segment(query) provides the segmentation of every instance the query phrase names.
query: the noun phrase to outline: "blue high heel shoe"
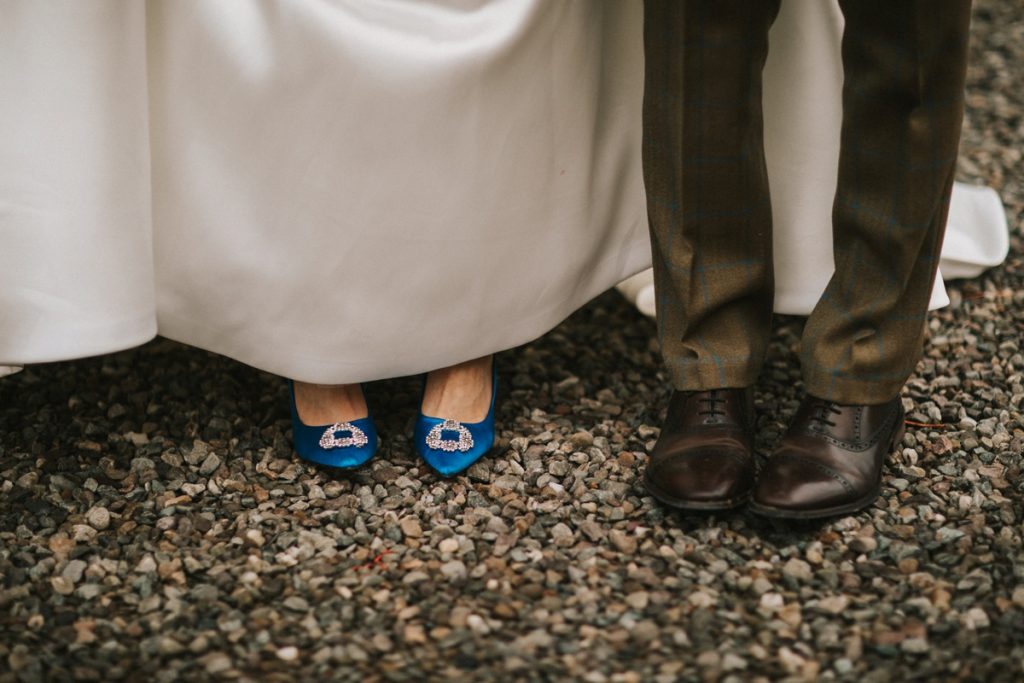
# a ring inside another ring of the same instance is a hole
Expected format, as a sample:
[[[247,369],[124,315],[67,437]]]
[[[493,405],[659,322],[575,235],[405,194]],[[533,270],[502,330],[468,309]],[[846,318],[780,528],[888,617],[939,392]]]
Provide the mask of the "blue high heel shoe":
[[[303,423],[299,417],[295,398],[294,383],[289,381],[294,448],[298,455],[305,460],[319,464],[337,468],[350,469],[361,466],[371,459],[376,452],[379,441],[377,431],[372,417],[320,426],[310,426]]]
[[[495,421],[495,402],[497,391],[497,372],[492,360],[492,376],[491,401],[487,415],[482,421],[475,423],[464,423],[456,420],[433,417],[419,413],[414,430],[414,443],[418,452],[429,465],[443,476],[452,476],[466,469],[491,450],[494,444],[496,434]]]

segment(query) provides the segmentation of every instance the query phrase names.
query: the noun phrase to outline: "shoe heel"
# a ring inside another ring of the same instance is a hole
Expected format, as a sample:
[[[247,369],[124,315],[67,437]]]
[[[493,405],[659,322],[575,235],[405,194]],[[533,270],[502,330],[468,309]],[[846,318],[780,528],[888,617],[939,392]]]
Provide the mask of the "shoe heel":
[[[899,423],[890,444],[890,452],[895,452],[901,444],[906,431],[906,423],[902,411],[899,417]]]

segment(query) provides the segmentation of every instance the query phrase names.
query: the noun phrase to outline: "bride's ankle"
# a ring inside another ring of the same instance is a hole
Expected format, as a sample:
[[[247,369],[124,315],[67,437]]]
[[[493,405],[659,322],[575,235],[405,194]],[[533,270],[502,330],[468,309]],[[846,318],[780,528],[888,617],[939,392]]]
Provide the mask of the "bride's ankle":
[[[350,421],[366,417],[369,414],[360,384],[334,385],[323,385],[294,381],[296,405],[302,423],[314,425]]]
[[[422,407],[424,414],[439,417],[450,418],[465,422],[478,422],[486,417],[490,405],[493,356],[487,356],[437,370],[428,373]]]

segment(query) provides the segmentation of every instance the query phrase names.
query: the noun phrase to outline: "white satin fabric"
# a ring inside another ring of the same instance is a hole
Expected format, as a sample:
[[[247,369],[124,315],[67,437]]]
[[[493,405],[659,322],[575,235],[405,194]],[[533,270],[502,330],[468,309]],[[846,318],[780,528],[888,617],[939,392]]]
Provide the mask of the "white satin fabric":
[[[0,0],[0,300],[0,363],[19,364],[66,359],[131,347],[159,333],[283,375],[315,382],[353,382],[420,372],[517,345],[539,336],[596,294],[650,264],[640,160],[642,73],[641,0],[89,0]],[[828,279],[831,259],[822,207],[830,207],[838,133],[837,14],[833,5],[815,0],[784,0],[766,76],[766,115],[776,224],[780,311],[807,312]],[[1007,237],[1001,209],[985,224],[972,219],[957,254]]]
[[[146,59],[145,5],[132,1],[0,0],[0,293],[0,363],[28,363],[94,355],[142,344],[157,333],[151,234],[150,170]]]
[[[160,333],[222,353],[261,368],[307,381],[352,382],[408,374],[445,366],[533,340],[582,304],[649,263],[635,110],[643,82],[617,66],[642,60],[640,14],[621,12],[614,3],[484,0],[433,3],[300,0],[270,3],[176,0],[149,4],[155,245]]]

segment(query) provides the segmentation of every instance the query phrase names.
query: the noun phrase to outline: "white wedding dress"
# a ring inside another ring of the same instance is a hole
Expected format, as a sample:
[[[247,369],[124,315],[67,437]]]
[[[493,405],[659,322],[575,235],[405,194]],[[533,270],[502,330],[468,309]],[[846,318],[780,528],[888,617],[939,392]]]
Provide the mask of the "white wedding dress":
[[[545,333],[588,299],[650,265],[640,159],[643,65],[641,0],[147,0],[0,0],[0,349],[0,363],[11,366],[81,357],[135,346],[159,334],[295,379],[327,383],[353,382],[416,373],[515,346]],[[839,121],[838,12],[819,0],[784,0],[766,75],[766,120],[779,260],[779,311],[807,312],[831,274],[828,228]],[[951,230],[941,268],[957,258],[979,268],[1000,262],[1006,253],[1006,219],[989,190],[956,188],[953,216],[963,214],[963,230]]]

